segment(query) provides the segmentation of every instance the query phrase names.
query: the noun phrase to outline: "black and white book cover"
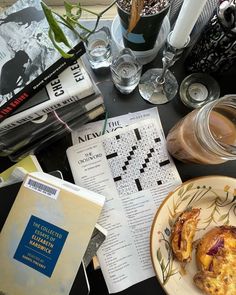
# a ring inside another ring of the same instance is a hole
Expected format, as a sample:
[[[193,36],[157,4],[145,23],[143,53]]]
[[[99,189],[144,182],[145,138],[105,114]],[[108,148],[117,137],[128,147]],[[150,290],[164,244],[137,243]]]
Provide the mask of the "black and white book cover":
[[[55,78],[48,83],[45,87],[40,90],[27,101],[16,109],[10,116],[0,123],[0,134],[7,132],[11,129],[51,112],[55,110],[66,106],[74,102],[82,99],[91,95],[95,92],[95,88],[94,83],[87,71],[81,58],[77,59],[67,68]]]
[[[64,27],[62,28],[70,41],[73,48],[69,51],[65,46],[63,51],[74,53],[73,58],[63,58],[53,45],[48,36],[48,32],[49,26],[41,6],[41,0],[18,0],[17,2],[0,14],[0,107],[0,121],[2,121],[14,111],[18,107],[27,100],[61,72],[76,59],[82,55],[85,51],[82,41],[77,37],[68,29]]]

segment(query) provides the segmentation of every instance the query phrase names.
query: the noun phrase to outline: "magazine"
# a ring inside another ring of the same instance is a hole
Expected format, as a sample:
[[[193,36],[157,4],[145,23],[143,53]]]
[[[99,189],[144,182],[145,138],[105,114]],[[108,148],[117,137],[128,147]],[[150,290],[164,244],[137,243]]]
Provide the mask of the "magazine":
[[[143,119],[148,119],[152,118],[160,122],[158,111],[156,107],[148,109],[119,116],[106,119],[108,121],[100,120],[95,122],[91,122],[80,127],[80,128],[73,130],[71,134],[73,145],[84,142],[102,135],[104,133],[109,133],[120,129],[131,124],[139,121]]]
[[[117,130],[72,146],[67,151],[67,156],[75,183],[96,192],[102,193],[106,198],[104,208],[98,222],[108,231],[107,237],[99,249],[97,254],[100,264],[109,292],[114,293],[119,292],[135,284],[151,277],[155,276],[149,250],[151,225],[156,211],[168,193],[180,184],[181,180],[173,161],[166,148],[166,141],[159,117],[154,118],[136,120],[135,123]]]

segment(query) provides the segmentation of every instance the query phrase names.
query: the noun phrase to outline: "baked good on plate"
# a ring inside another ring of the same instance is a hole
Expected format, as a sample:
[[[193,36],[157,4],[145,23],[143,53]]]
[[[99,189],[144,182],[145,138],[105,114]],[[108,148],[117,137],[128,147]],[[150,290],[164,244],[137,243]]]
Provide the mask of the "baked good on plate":
[[[205,294],[212,295],[236,295],[236,227],[224,225],[224,226],[215,227],[206,233],[201,239],[197,247],[196,254],[196,260],[198,267],[200,271],[195,275],[193,279],[196,286],[200,288]]]
[[[188,209],[181,213],[181,214],[177,219],[172,228],[171,237],[171,245],[174,255],[178,261],[185,263],[190,261],[191,260],[193,244],[193,240],[195,235],[197,224],[199,220],[198,217],[200,213],[200,209],[198,208],[191,208],[193,209]]]

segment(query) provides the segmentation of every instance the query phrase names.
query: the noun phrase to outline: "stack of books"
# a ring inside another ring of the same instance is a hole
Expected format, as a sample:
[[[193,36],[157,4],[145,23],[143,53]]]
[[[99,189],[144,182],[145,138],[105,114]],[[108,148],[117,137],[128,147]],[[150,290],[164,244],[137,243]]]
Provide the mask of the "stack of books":
[[[70,35],[72,49],[66,51],[73,53],[73,57],[65,59],[57,52],[48,36],[48,25],[39,0],[19,0],[0,15],[0,38],[2,42],[0,52],[0,156],[11,155],[13,160],[17,160],[38,150],[72,130],[96,118],[105,112],[103,96],[86,70],[81,57],[85,53],[83,42],[65,28],[65,33]]]

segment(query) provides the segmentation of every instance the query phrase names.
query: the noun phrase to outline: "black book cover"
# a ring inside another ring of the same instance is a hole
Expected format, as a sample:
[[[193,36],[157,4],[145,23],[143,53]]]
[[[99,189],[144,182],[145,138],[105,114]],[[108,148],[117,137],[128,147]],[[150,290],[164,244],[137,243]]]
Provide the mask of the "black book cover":
[[[69,29],[63,28],[73,48],[69,51],[75,54],[72,58],[67,59],[62,57],[54,47],[48,36],[48,24],[46,18],[42,9],[40,0],[18,0],[16,3],[4,11],[0,16],[0,110],[0,123],[8,116],[19,106],[40,90],[45,85],[54,78],[76,59],[82,55],[85,51],[82,41],[76,37]],[[65,47],[64,51],[68,51]]]

